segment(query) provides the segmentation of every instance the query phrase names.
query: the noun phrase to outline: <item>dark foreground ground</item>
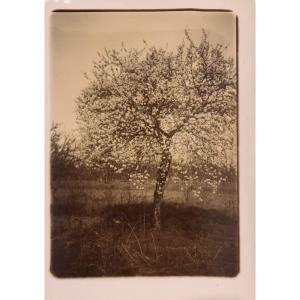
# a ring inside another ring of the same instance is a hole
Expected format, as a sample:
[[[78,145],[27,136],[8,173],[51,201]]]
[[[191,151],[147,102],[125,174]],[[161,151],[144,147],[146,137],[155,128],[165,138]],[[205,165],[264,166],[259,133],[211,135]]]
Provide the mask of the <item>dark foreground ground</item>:
[[[130,276],[192,276],[196,275],[215,276],[236,276],[239,270],[239,255],[238,220],[214,209],[207,209],[185,204],[168,202],[162,204],[162,227],[160,233],[152,230],[152,207],[151,203],[120,204],[110,205],[97,210],[85,211],[81,207],[69,209],[65,206],[52,205],[51,268],[52,273],[58,277]]]

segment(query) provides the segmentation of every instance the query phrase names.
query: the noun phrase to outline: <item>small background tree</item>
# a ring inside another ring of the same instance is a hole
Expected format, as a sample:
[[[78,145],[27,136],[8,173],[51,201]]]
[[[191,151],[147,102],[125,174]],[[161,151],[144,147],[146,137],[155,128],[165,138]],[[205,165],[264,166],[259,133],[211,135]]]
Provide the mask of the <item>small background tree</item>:
[[[76,147],[75,138],[70,137],[70,136],[63,133],[60,128],[58,124],[53,124],[51,128],[50,134],[51,150],[50,160],[51,172],[51,181],[55,181],[56,179],[61,178],[66,179],[70,177],[74,177],[77,173],[77,169],[79,162],[78,156],[76,153]]]

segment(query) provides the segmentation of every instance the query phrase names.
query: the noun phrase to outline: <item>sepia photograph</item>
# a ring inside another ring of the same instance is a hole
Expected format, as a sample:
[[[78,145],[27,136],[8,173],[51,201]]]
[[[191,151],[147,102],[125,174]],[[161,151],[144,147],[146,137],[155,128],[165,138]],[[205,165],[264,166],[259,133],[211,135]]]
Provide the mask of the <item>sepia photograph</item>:
[[[238,77],[237,16],[231,11],[206,10],[165,10],[155,11],[52,11],[49,23],[49,141],[51,238],[50,271],[56,278],[152,276],[181,276],[236,277],[240,270],[240,233],[239,200]]]

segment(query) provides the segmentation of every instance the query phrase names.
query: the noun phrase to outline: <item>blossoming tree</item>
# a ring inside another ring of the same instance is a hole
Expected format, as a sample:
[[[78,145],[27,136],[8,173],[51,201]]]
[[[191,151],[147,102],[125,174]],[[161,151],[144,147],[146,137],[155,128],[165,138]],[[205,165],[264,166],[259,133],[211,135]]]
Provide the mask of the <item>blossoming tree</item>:
[[[81,136],[86,159],[92,165],[98,162],[115,161],[114,167],[119,173],[128,166],[144,160],[157,160],[158,164],[157,168],[156,183],[153,199],[154,205],[154,221],[156,229],[160,229],[160,204],[163,199],[165,186],[168,177],[172,159],[178,161],[177,167],[184,164],[188,143],[194,157],[202,161],[215,160],[216,163],[222,163],[223,148],[230,144],[236,131],[236,83],[235,64],[233,59],[225,56],[226,46],[210,43],[208,35],[204,30],[199,42],[193,41],[187,30],[183,41],[174,51],[148,46],[146,42],[143,49],[127,49],[123,44],[120,50],[105,50],[105,53],[98,53],[98,58],[93,65],[93,75],[88,78],[89,84],[87,88],[83,90],[77,101]]]

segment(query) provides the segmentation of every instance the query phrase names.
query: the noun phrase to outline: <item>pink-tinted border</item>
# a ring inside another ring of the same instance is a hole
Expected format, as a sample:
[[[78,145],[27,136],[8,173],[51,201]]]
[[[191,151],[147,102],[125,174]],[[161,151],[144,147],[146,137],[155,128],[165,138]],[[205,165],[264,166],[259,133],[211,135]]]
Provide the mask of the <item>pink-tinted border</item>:
[[[115,300],[120,299],[145,300],[152,299],[175,300],[179,299],[186,300],[251,300],[255,299],[255,24],[255,6],[253,0],[206,0],[166,1],[153,0],[148,2],[135,0],[126,1],[116,0],[112,1],[98,0],[72,0],[66,1],[60,0],[58,1],[48,1],[45,6],[46,20],[46,107],[45,117],[46,123],[46,157],[49,157],[49,110],[50,96],[49,73],[50,67],[48,59],[49,43],[49,35],[48,31],[49,17],[52,10],[137,10],[186,9],[209,10],[229,10],[238,16],[238,52],[239,62],[238,66],[239,80],[239,187],[240,209],[240,272],[235,278],[209,277],[174,277],[164,278],[160,277],[108,278],[64,279],[55,278],[49,271],[50,259],[50,210],[49,161],[46,159],[46,196],[45,213],[46,217],[45,224],[45,294],[47,300]]]

